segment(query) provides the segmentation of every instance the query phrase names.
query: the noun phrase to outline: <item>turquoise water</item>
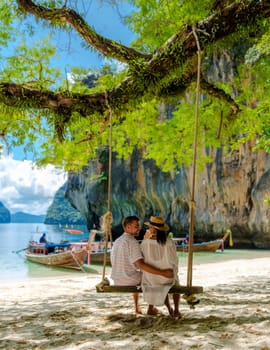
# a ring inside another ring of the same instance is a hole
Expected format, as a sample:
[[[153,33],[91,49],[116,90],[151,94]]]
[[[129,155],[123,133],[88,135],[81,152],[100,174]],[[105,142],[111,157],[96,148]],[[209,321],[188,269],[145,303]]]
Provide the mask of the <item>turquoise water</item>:
[[[246,259],[254,259],[267,257],[270,258],[270,250],[248,249],[241,249],[225,248],[225,251],[218,250],[214,253],[212,252],[207,253],[203,252],[198,252],[193,254],[193,264],[196,265],[212,263],[218,263],[228,261]],[[188,254],[184,252],[178,252],[180,263],[183,266],[187,265],[188,258]]]
[[[26,261],[24,257],[24,251],[17,252],[27,247],[29,240],[33,238],[37,240],[40,236],[42,231],[47,231],[47,236],[48,240],[58,242],[61,240],[68,240],[77,241],[83,239],[88,239],[88,232],[86,227],[80,226],[73,227],[83,231],[84,235],[71,235],[64,232],[63,228],[54,225],[34,224],[0,224],[0,282],[13,280],[16,281],[21,281],[29,279],[75,275],[79,275],[84,272],[67,269],[43,266]],[[270,250],[238,250],[229,248],[224,251],[219,250],[214,253],[193,253],[193,265],[212,263],[217,263],[231,260],[244,259],[253,259],[257,258],[270,257]],[[187,267],[188,254],[183,252],[178,252],[179,258],[179,263],[182,268]],[[102,266],[92,265],[86,269],[88,273],[102,273]],[[108,274],[111,268],[106,268]]]
[[[86,227],[80,226],[73,227],[83,231],[84,235],[72,235],[64,232],[63,228],[54,225],[34,224],[18,224],[13,223],[9,224],[0,224],[0,281],[11,280],[19,281],[31,278],[49,277],[75,274],[79,274],[82,272],[61,268],[52,268],[32,263],[25,260],[24,251],[18,252],[27,247],[29,240],[32,239],[38,240],[42,231],[47,231],[47,240],[58,242],[61,240],[67,240],[76,241],[82,239],[88,239],[89,234]]]

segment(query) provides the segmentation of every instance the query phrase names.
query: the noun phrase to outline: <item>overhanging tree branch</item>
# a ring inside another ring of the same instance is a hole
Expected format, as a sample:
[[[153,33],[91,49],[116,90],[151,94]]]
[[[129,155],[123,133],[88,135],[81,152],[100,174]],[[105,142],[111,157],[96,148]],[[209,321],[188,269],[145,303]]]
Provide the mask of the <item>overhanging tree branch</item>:
[[[46,109],[51,111],[56,114],[64,116],[67,123],[73,112],[78,112],[81,116],[85,117],[97,112],[102,114],[106,110],[105,103],[104,93],[99,93],[90,95],[74,94],[72,96],[68,93],[57,93],[50,91],[42,91],[11,83],[0,83],[0,102],[1,102],[9,106],[18,107],[38,109]]]
[[[169,95],[173,92],[181,92],[189,85],[197,71],[194,64],[197,49],[191,26],[186,26],[166,42],[149,61],[144,60],[140,61],[129,60],[129,76],[117,86],[106,92],[110,106],[114,109],[121,109],[128,104],[137,103],[144,96]],[[87,95],[64,93],[56,93],[48,91],[40,91],[8,83],[2,83],[0,87],[0,100],[6,104],[18,106],[27,104],[35,108],[45,108],[66,116],[66,120],[75,111],[86,117],[95,112],[103,114],[106,109],[104,93]],[[247,28],[256,23],[256,20],[270,17],[270,1],[236,1],[222,8],[204,20],[196,24],[197,31],[201,46],[201,50],[204,50],[215,42],[228,36],[238,31],[240,26]],[[205,85],[205,89],[210,93],[227,101],[235,114],[238,110],[232,99],[228,98],[222,90]],[[32,13],[42,13],[43,9],[36,5],[31,0],[16,0],[25,11]],[[51,21],[53,16],[54,20],[61,18],[61,9],[54,12],[48,12],[44,17]],[[170,78],[179,67],[183,68],[181,75],[176,82],[175,77]],[[79,18],[75,12],[64,8],[63,14]],[[104,50],[105,56],[108,51]]]
[[[18,5],[21,10],[32,14],[37,17],[48,21],[54,24],[69,23],[85,41],[105,56],[113,58],[125,63],[139,58],[148,60],[153,56],[147,54],[141,53],[131,48],[99,35],[92,27],[88,25],[82,17],[78,13],[71,9],[66,7],[55,9],[49,9],[40,5],[36,5],[32,0],[17,0]]]
[[[230,106],[231,110],[231,114],[234,115],[240,112],[240,108],[239,106],[233,99],[229,94],[225,93],[225,91],[217,87],[203,79],[201,81],[201,88],[210,95],[222,100],[228,104]]]

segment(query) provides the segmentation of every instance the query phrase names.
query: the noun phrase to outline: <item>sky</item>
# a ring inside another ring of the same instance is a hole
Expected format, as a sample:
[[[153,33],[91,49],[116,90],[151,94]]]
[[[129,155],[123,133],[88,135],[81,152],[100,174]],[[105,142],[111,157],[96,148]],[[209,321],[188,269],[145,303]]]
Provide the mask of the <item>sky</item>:
[[[0,200],[11,213],[22,212],[37,215],[45,214],[49,206],[52,202],[56,192],[65,182],[67,178],[66,174],[63,172],[55,169],[52,165],[39,169],[38,169],[31,160],[20,161],[13,159],[10,155],[0,159],[0,186],[1,190],[0,195]]]
[[[31,160],[23,160],[25,157],[21,147],[13,149],[11,154],[0,157],[0,201],[13,213],[20,211],[34,215],[46,214],[47,209],[52,202],[56,191],[63,185],[66,180],[67,176],[64,172],[57,171],[52,165],[41,169],[37,169]],[[87,20],[94,28],[98,33],[111,39],[115,39],[123,44],[127,45],[133,40],[134,36],[121,22],[119,15],[119,11],[123,14],[128,12],[130,8],[124,5],[119,9],[112,9],[106,2],[102,5],[99,0],[89,0],[84,1],[85,9],[88,14]],[[53,60],[52,64],[62,68],[64,73],[67,73],[68,67],[73,66],[96,68],[101,66],[104,62],[103,58],[97,53],[82,48],[82,39],[75,33],[66,38],[62,31],[55,36],[55,41],[60,49],[59,51],[60,57]]]

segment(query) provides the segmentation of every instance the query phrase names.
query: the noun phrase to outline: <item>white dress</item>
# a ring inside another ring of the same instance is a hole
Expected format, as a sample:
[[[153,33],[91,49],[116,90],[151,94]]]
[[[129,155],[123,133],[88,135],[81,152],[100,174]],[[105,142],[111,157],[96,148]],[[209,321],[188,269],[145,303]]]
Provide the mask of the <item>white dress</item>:
[[[175,243],[169,238],[167,238],[166,244],[159,244],[156,240],[150,239],[143,240],[141,244],[141,248],[144,258],[144,262],[160,269],[172,268],[174,272],[174,278],[169,279],[159,275],[156,275],[143,271],[142,276],[142,289],[143,293],[144,301],[151,305],[154,305],[158,306],[163,305],[167,294],[170,288],[174,285],[179,285],[178,272],[178,258]]]

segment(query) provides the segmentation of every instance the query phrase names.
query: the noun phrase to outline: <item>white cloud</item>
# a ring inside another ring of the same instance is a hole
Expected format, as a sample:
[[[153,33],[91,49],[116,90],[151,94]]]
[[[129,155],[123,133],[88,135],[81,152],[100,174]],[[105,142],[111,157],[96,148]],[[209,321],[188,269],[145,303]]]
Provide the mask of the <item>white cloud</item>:
[[[20,211],[27,213],[36,215],[45,214],[49,206],[52,202],[56,191],[66,182],[66,174],[56,169],[51,165],[38,169],[32,161],[19,161],[15,160],[11,157],[0,157],[0,201],[13,213]]]

